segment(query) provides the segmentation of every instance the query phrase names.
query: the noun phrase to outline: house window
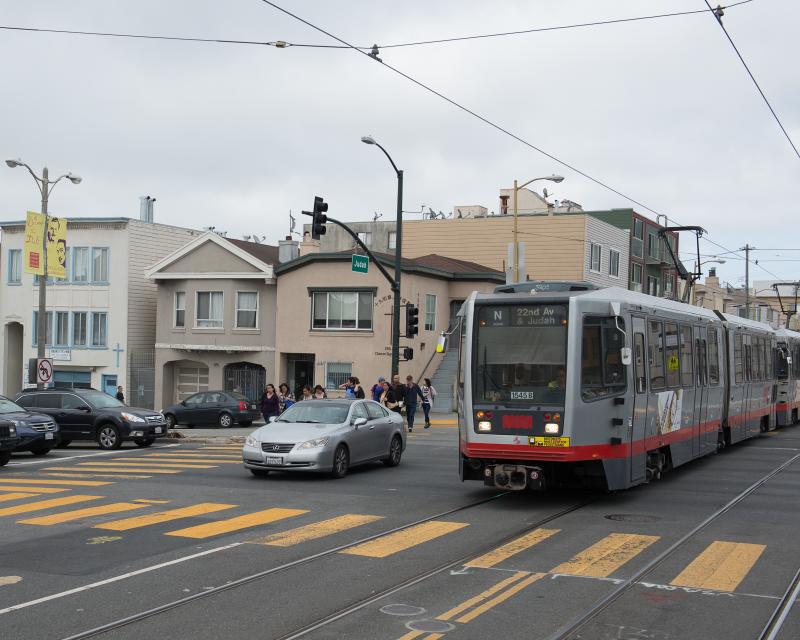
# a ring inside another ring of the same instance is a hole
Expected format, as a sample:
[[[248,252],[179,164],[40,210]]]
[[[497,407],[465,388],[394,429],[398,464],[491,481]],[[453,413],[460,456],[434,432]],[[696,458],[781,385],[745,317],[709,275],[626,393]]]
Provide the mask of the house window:
[[[92,325],[91,346],[96,347],[107,347],[107,313],[103,312],[92,312]]]
[[[18,249],[13,250],[9,250],[8,255],[9,266],[8,269],[8,284],[17,284],[21,283],[21,275],[22,251]]]
[[[337,291],[331,292],[313,292],[312,309],[312,329],[372,330],[373,292]]]
[[[87,312],[73,312],[73,319],[72,342],[72,346],[86,346],[87,342]]]
[[[102,283],[108,282],[108,248],[92,248],[92,281]]]
[[[633,225],[633,237],[643,241],[643,220],[636,218],[634,218]]]
[[[69,342],[69,313],[65,311],[57,311],[55,314],[55,331],[53,343],[56,346],[68,346]]]
[[[258,296],[258,292],[237,292],[236,317],[236,328],[249,328],[253,329],[257,328]]]
[[[633,223],[633,230],[631,244],[631,251],[632,255],[639,258],[643,258],[643,249],[644,239],[643,223],[641,219],[634,218]]]
[[[590,247],[591,255],[591,260],[590,267],[591,271],[598,272],[600,271],[601,263],[601,246],[597,244],[591,243]]]
[[[46,312],[45,344],[48,345],[52,344],[53,316],[53,312]],[[33,346],[38,346],[38,311],[33,311],[32,338],[32,342]]]
[[[619,264],[620,254],[618,251],[611,249],[609,252],[609,275],[613,277],[619,277]]]
[[[185,328],[185,302],[186,296],[185,292],[175,292],[174,317],[174,328]]]
[[[649,295],[655,296],[659,296],[659,277],[649,276],[647,278],[647,291]]]
[[[359,239],[362,242],[367,246],[371,246],[371,241],[372,233],[370,232],[358,232],[357,235]]]
[[[89,282],[89,247],[73,247],[72,251],[73,263],[73,282]]]
[[[651,232],[648,232],[648,258],[659,259],[659,250],[658,239],[657,235]]]
[[[388,233],[388,248],[391,249],[396,249],[396,245],[397,235],[395,231],[392,231]]]
[[[631,282],[631,289],[635,291],[642,292],[642,278],[643,272],[642,267],[640,264],[632,262],[630,266]]]
[[[664,281],[663,286],[664,296],[671,297],[673,293],[673,286],[674,280],[673,275],[668,273],[664,277]]]
[[[199,328],[223,328],[223,292],[218,291],[197,292],[196,315],[195,327]]]
[[[424,327],[426,331],[434,331],[436,323],[436,302],[437,300],[436,295],[426,294],[425,305],[425,322]]]
[[[340,385],[344,384],[352,375],[352,363],[334,362],[329,362],[326,366],[326,389],[338,389]]]

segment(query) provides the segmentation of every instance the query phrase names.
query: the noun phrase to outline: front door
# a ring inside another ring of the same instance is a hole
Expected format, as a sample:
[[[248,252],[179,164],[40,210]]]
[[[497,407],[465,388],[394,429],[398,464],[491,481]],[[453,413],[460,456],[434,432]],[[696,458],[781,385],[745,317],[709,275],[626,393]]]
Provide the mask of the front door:
[[[632,320],[633,342],[634,388],[634,403],[630,428],[630,479],[633,484],[645,479],[647,454],[645,443],[648,398],[647,389],[647,367],[645,340],[645,322],[643,318],[633,316]]]
[[[202,416],[203,404],[206,393],[197,393],[188,397],[183,403],[182,409],[178,417],[178,421],[182,424],[188,424],[192,425],[202,423]]]
[[[118,379],[116,375],[108,375],[104,374],[102,377],[102,388],[105,393],[112,396],[116,396],[118,383],[117,382]]]
[[[370,418],[363,403],[359,402],[354,404],[351,412],[350,423],[352,431],[349,438],[350,452],[351,463],[355,464],[360,461],[374,457],[373,451],[377,449],[375,442],[375,422],[370,420]],[[363,418],[367,420],[367,423],[357,427],[352,424],[357,418]]]
[[[57,416],[57,420],[66,439],[90,439],[94,437],[92,431],[94,420],[93,411],[85,401],[79,397],[71,393],[56,394],[61,396],[61,409]]]
[[[298,360],[294,362],[294,373],[293,386],[295,397],[298,398],[302,397],[302,388],[307,385],[313,388],[314,360]]]

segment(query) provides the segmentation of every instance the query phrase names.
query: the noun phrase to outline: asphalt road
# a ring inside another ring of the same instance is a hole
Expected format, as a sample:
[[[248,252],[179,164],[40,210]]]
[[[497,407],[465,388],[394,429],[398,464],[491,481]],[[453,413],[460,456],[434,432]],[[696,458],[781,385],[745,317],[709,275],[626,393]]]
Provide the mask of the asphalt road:
[[[109,455],[90,446],[55,451],[44,460],[21,454],[0,471],[0,628],[2,636],[19,640],[63,640],[97,628],[101,639],[168,638],[217,639],[222,637],[411,640],[515,638],[653,639],[757,638],[800,566],[800,427],[774,432],[668,474],[660,482],[616,494],[569,492],[503,494],[476,483],[460,484],[456,471],[457,433],[453,427],[439,426],[412,434],[401,466],[392,469],[376,464],[353,470],[344,480],[282,473],[255,479],[240,466],[238,445],[159,444],[146,450],[128,446]],[[799,457],[691,536],[687,535],[759,480],[795,457]],[[789,609],[779,640],[800,638],[800,604]],[[612,594],[616,597],[596,612],[595,605]]]

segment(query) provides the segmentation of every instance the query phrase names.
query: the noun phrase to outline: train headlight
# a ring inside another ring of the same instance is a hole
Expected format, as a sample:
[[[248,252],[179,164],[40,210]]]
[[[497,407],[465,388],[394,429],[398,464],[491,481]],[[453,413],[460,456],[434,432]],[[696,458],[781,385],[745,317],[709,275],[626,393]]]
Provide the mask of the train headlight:
[[[492,429],[492,423],[489,421],[479,421],[478,424],[477,428],[479,432],[490,432]]]
[[[559,425],[556,423],[549,423],[545,424],[545,433],[550,434],[558,434],[559,430]]]

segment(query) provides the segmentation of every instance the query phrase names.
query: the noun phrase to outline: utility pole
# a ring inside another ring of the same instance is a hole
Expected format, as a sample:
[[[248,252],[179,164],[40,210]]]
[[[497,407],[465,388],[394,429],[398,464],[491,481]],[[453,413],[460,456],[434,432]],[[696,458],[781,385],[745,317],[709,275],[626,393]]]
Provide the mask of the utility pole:
[[[749,255],[750,251],[756,249],[748,244],[739,250],[741,251],[745,251],[746,256],[745,273],[745,299],[746,317],[750,320],[750,305],[749,282],[749,263],[750,265]]]

